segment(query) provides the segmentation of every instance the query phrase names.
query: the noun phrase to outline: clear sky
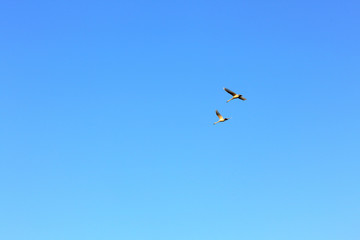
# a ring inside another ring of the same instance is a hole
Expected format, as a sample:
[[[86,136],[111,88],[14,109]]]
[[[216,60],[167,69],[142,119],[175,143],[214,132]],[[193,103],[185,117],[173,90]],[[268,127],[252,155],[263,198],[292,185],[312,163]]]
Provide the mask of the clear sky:
[[[355,0],[237,1],[139,1],[49,0],[28,1],[6,0],[1,2],[0,15],[0,238],[8,240],[119,240],[326,240],[360,240],[360,99],[360,2]],[[222,90],[223,86],[243,94],[248,100],[226,102],[231,96]],[[216,120],[215,108],[231,120],[213,126]]]

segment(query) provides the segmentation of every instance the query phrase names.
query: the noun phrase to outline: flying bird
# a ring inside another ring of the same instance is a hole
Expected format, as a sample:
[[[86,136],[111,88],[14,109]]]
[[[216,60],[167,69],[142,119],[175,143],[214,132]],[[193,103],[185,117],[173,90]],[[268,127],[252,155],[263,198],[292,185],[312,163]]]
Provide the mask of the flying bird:
[[[237,94],[230,90],[226,88],[224,88],[224,90],[233,96],[230,100],[227,101],[227,103],[232,100],[238,98],[244,101],[245,100],[247,99],[245,98],[240,94]]]
[[[223,118],[223,117],[218,111],[217,109],[216,111],[216,115],[217,115],[219,119],[220,120],[214,123],[215,124],[216,124],[220,122],[224,122],[230,119],[231,118]]]

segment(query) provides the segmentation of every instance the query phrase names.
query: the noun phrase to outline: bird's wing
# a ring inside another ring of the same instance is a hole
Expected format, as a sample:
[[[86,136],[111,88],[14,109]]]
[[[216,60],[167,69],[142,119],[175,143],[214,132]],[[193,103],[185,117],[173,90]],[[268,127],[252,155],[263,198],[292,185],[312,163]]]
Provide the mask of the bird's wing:
[[[237,94],[232,91],[226,88],[224,88],[224,90],[233,96]]]
[[[219,110],[216,110],[216,114],[221,121],[223,119],[222,115],[217,111]]]

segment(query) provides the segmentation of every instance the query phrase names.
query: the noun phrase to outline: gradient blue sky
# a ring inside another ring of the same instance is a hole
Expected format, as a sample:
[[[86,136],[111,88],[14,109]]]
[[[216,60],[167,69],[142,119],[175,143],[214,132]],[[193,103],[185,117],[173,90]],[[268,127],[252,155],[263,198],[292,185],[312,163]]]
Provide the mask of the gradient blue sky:
[[[204,1],[16,1],[4,0],[0,8],[0,191],[0,238],[8,240],[76,240],[81,239],[170,240],[356,240],[360,239],[360,138],[360,30],[360,1]],[[241,93],[249,100],[226,103],[230,96],[222,90],[224,86]],[[212,125],[216,120],[215,108],[232,120],[222,124]]]

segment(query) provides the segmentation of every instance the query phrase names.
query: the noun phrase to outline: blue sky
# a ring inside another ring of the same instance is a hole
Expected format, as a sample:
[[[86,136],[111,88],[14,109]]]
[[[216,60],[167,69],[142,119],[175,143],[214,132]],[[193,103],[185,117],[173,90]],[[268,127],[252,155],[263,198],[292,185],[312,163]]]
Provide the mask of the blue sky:
[[[356,1],[43,1],[3,1],[0,10],[0,83],[0,238],[10,240],[115,239],[138,240],[150,239],[163,240],[223,240],[249,239],[254,240],[355,240],[359,239],[360,207],[360,152],[359,64],[360,60],[360,3]],[[242,94],[249,100],[226,102],[231,96],[222,90],[224,86]],[[216,109],[231,120],[214,126]]]

